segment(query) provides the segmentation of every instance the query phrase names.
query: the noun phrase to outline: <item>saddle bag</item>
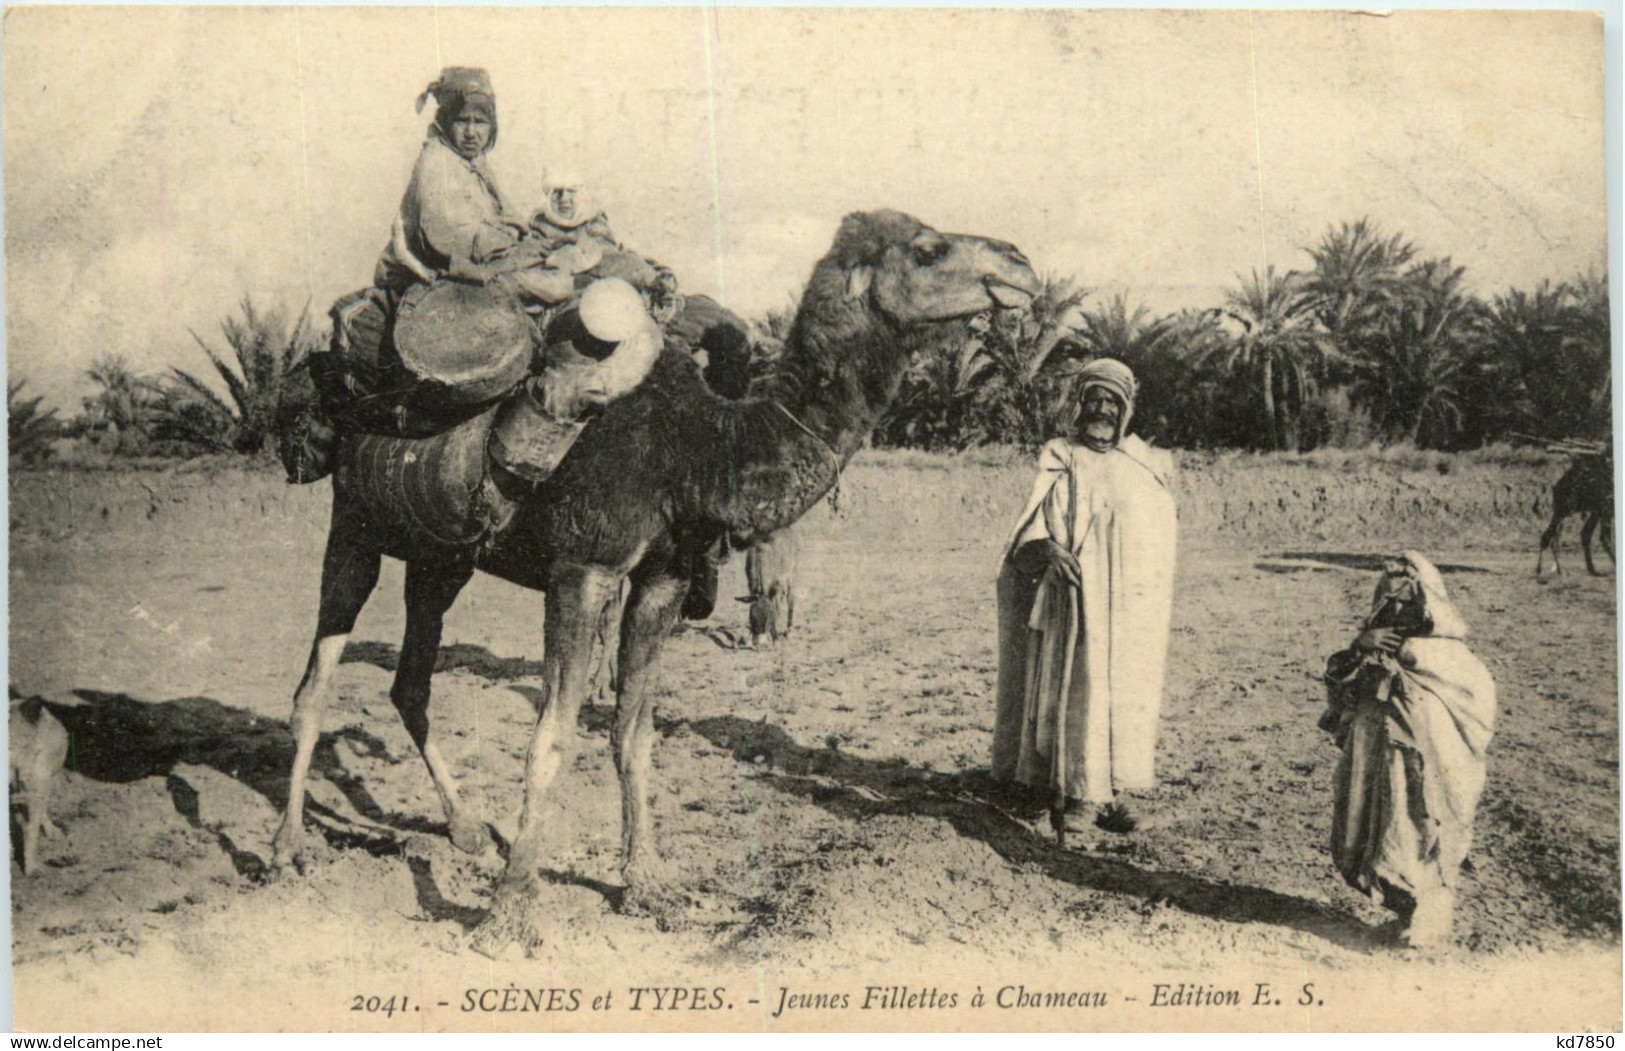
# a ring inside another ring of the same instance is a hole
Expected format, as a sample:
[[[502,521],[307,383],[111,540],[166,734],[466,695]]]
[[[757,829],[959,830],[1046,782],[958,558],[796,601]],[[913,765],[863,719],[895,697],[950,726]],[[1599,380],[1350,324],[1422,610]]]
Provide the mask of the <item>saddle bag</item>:
[[[499,497],[488,483],[487,446],[496,409],[490,409],[440,434],[426,439],[351,433],[342,437],[334,476],[335,500],[366,508],[371,520],[368,527],[412,547],[466,545],[479,541],[494,524]]]
[[[382,391],[402,386],[404,378],[390,348],[390,328],[393,312],[390,293],[380,288],[368,288],[350,294],[337,301],[330,310],[332,333],[328,352],[311,354],[310,368],[323,414],[331,421],[349,417],[357,407]]]
[[[492,460],[506,471],[531,484],[539,484],[552,474],[587,425],[586,418],[561,418],[548,409],[546,402],[545,377],[534,377],[497,408],[490,436],[489,449]]]

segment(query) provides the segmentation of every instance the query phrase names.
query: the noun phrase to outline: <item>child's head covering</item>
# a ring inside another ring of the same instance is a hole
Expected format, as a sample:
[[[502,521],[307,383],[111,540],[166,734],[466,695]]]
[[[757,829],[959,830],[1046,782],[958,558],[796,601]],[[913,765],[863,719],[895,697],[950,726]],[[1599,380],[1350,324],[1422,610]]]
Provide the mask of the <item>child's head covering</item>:
[[[487,150],[495,146],[497,135],[496,105],[490,77],[484,69],[469,67],[445,67],[435,81],[428,85],[416,101],[416,111],[421,112],[428,98],[433,97],[437,104],[435,123],[444,135],[450,136],[452,125],[463,112],[479,113],[491,124],[491,135]]]
[[[1418,552],[1412,551],[1388,560],[1374,593],[1372,607],[1366,623],[1370,627],[1386,607],[1395,599],[1413,599],[1421,604],[1425,635],[1440,638],[1466,639],[1469,629],[1464,619],[1450,599],[1441,574],[1434,564]]]
[[[543,199],[538,215],[554,226],[567,230],[573,230],[586,224],[602,215],[603,208],[598,204],[585,180],[575,173],[550,174],[543,188]],[[572,191],[575,199],[573,211],[567,215],[558,209],[554,195],[561,191]]]

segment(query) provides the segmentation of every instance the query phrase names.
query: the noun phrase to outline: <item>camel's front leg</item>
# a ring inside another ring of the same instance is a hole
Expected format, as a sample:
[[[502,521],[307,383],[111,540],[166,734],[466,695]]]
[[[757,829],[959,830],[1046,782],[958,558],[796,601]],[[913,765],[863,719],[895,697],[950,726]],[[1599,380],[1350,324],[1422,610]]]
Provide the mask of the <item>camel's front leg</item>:
[[[1540,551],[1537,556],[1536,577],[1541,578],[1544,558],[1549,548],[1551,553],[1553,568],[1556,575],[1562,574],[1559,558],[1559,549],[1564,521],[1562,517],[1554,513],[1554,518],[1541,537]]]
[[[515,940],[529,953],[542,943],[532,912],[540,880],[538,871],[542,857],[542,811],[548,789],[578,740],[575,724],[585,692],[598,618],[610,593],[620,583],[617,574],[599,568],[560,567],[549,582],[545,609],[543,679],[546,694],[527,757],[525,792],[520,822],[490,914],[475,934],[474,949],[493,956]]]
[[[656,658],[678,619],[688,587],[688,580],[661,577],[635,583],[623,618],[620,654],[620,687],[613,741],[622,794],[623,830],[623,876],[627,888],[622,906],[632,911],[663,911],[669,903],[668,890],[650,828],[649,781],[654,730],[654,694],[651,688]]]
[[[430,733],[429,708],[432,676],[442,635],[444,616],[473,573],[471,562],[415,560],[408,563],[406,577],[406,629],[391,697],[411,738],[424,759],[439,794],[448,825],[448,836],[457,848],[471,854],[483,850],[490,840],[484,823],[465,809],[459,796],[455,780]]]

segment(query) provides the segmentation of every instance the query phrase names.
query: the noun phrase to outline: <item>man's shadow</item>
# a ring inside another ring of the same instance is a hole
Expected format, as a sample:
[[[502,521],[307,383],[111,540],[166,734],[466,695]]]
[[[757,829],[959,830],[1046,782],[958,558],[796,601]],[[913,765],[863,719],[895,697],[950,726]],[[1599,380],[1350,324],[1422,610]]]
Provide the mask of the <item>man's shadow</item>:
[[[846,820],[861,820],[881,815],[930,816],[947,821],[962,836],[984,843],[1012,865],[1037,868],[1051,878],[1081,887],[1173,906],[1191,914],[1232,923],[1264,923],[1308,933],[1349,949],[1370,953],[1385,943],[1382,933],[1336,907],[1263,888],[1219,882],[1186,873],[1145,869],[1116,859],[1078,853],[1058,847],[1002,806],[1002,793],[985,770],[952,775],[937,774],[903,764],[860,759],[834,749],[814,749],[800,746],[779,727],[732,717],[716,717],[689,722],[692,729],[745,764],[767,756],[772,772],[763,778],[776,789],[807,800]]]

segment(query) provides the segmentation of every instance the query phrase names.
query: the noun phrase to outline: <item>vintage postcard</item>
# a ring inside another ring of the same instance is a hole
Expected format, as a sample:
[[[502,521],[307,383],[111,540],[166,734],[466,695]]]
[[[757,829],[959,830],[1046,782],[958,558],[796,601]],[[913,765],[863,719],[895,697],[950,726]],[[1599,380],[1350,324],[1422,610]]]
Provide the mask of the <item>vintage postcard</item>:
[[[1588,12],[12,6],[3,15],[3,122],[9,485],[11,916],[15,1028],[24,1032],[648,1030],[1619,1031],[1622,1020],[1615,524],[1602,17]]]

